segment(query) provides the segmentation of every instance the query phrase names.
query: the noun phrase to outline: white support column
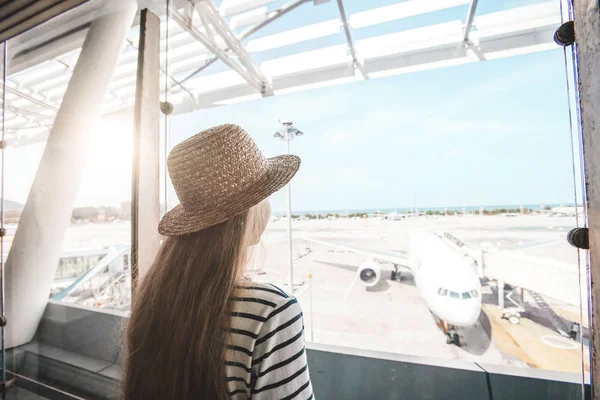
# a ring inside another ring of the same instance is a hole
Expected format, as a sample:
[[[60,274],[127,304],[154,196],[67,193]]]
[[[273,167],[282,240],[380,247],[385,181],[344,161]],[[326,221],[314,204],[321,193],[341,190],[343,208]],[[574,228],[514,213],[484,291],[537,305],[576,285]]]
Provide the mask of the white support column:
[[[64,236],[70,220],[73,205],[76,197],[85,163],[90,138],[101,116],[101,107],[119,55],[131,26],[137,9],[137,1],[123,0],[118,2],[108,2],[101,16],[93,22],[87,35],[60,108],[58,112],[16,232],[6,265],[6,296],[7,308],[6,347],[12,347],[31,341],[47,303]]]

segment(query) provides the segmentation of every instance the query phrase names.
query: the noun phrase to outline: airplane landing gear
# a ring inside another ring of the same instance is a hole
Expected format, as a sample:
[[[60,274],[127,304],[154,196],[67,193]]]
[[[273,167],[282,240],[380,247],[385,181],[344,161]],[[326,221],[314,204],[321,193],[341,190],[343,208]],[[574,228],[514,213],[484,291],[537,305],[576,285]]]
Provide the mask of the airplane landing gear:
[[[391,280],[394,281],[401,282],[401,272],[398,266],[399,265],[394,265],[394,269],[391,273]]]
[[[458,347],[462,346],[461,345],[460,339],[458,334],[457,333],[453,333],[452,338],[452,343]]]
[[[439,325],[447,336],[446,341],[447,344],[453,344],[458,347],[461,347],[462,345],[459,334],[458,333],[453,326],[449,325],[446,321],[440,321]]]
[[[447,333],[447,337],[446,342],[448,344],[452,344],[458,347],[461,347],[460,335],[459,337],[458,333],[450,331],[450,332]]]

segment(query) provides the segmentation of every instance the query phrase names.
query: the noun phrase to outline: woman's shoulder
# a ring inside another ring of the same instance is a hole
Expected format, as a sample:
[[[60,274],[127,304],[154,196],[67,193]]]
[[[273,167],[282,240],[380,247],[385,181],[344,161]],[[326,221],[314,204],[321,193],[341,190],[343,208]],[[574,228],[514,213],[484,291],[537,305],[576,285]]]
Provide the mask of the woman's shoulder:
[[[246,299],[247,302],[268,305],[274,308],[283,303],[285,303],[293,299],[293,296],[288,295],[285,291],[273,284],[269,283],[247,282],[239,286],[239,297]]]
[[[299,308],[296,298],[288,294],[283,290],[273,284],[267,283],[246,282],[239,286],[236,295],[232,300],[234,300],[233,309],[234,325],[240,325],[243,329],[253,331],[255,337],[258,332],[259,327],[270,321],[275,321],[292,313],[297,312]]]

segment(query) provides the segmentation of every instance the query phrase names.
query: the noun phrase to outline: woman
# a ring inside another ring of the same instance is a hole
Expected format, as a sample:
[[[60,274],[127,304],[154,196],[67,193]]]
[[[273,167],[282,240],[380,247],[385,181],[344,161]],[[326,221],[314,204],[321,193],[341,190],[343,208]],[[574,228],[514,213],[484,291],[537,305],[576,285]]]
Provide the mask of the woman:
[[[152,266],[136,291],[126,334],[126,354],[123,386],[125,399],[217,399],[313,399],[304,346],[302,312],[295,298],[272,285],[251,283],[243,279],[249,247],[258,243],[268,221],[270,210],[267,198],[289,182],[300,166],[300,159],[292,154],[266,159],[246,132],[239,126],[227,124],[214,127],[198,134],[174,147],[168,158],[168,171],[181,203],[165,215],[159,225],[159,233],[165,237]]]

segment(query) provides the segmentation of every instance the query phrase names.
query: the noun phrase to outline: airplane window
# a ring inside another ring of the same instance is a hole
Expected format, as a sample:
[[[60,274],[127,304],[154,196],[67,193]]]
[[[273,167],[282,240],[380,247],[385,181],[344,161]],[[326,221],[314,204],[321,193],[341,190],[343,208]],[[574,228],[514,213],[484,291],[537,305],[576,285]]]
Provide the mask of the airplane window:
[[[477,290],[473,290],[469,292],[472,297],[474,298],[478,297],[478,293]]]
[[[450,293],[450,297],[454,298],[458,298],[456,299],[460,298],[460,294],[456,292],[452,291]]]
[[[448,292],[448,290],[447,289],[439,288],[437,292],[439,295],[443,296],[447,296]]]
[[[464,299],[468,299],[472,297],[470,292],[465,292],[462,294],[462,298]]]

